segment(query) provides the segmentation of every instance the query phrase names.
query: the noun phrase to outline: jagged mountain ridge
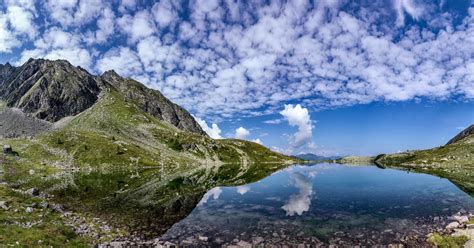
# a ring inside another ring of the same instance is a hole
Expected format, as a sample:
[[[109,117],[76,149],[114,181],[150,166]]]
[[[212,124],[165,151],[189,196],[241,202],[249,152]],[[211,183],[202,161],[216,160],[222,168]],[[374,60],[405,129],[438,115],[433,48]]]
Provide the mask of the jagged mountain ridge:
[[[448,142],[446,145],[452,144],[461,140],[469,136],[470,135],[474,134],[474,124],[472,124],[472,125],[462,131],[450,140]]]
[[[122,77],[112,71],[107,72],[100,76],[93,75],[82,68],[71,65],[68,61],[60,60],[55,61],[40,59],[31,59],[19,67],[14,67],[9,64],[0,65],[0,99],[6,102],[7,106],[21,109],[24,113],[29,113],[37,118],[51,122],[55,122],[65,117],[77,115],[95,104],[104,90],[115,89],[122,93],[126,99],[132,101],[144,111],[161,120],[165,121],[182,130],[197,133],[203,135],[207,135],[190,114],[186,110],[175,104],[162,95],[159,91],[150,89],[136,81]]]

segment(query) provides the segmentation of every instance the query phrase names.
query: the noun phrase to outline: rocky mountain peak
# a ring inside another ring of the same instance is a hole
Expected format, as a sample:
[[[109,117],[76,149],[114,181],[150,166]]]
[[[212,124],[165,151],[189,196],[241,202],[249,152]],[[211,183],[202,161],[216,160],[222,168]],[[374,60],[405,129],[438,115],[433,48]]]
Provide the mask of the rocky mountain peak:
[[[37,118],[51,122],[55,122],[65,117],[76,115],[91,107],[98,101],[101,91],[107,88],[119,91],[127,101],[133,102],[142,110],[152,115],[156,118],[167,122],[182,130],[207,135],[195,120],[186,110],[170,101],[157,90],[149,89],[144,85],[134,80],[122,77],[112,70],[106,72],[99,76],[92,75],[83,68],[77,67],[64,60],[30,59],[20,67],[14,67],[10,65],[0,65],[0,99],[6,102],[8,106],[18,108],[24,112],[31,114]]]
[[[163,120],[177,127],[182,130],[198,133],[202,135],[207,135],[200,126],[194,119],[188,111],[178,105],[173,103],[158,91],[148,88],[144,85],[132,79],[122,77],[112,70],[111,70],[101,74],[101,79],[122,93],[127,100],[134,102],[141,110],[150,114],[159,120]]]
[[[58,60],[54,61],[41,59],[30,59],[14,71],[5,81],[0,88],[0,98],[4,100],[9,107],[15,107],[20,109],[24,112],[33,114],[37,118],[53,122],[57,121],[63,117],[75,115],[83,111],[91,106],[97,101],[100,91],[99,82],[85,70],[75,67],[65,60]]]
[[[459,141],[470,135],[474,134],[474,124],[472,124],[472,125],[462,131],[449,141],[446,145],[448,145]]]

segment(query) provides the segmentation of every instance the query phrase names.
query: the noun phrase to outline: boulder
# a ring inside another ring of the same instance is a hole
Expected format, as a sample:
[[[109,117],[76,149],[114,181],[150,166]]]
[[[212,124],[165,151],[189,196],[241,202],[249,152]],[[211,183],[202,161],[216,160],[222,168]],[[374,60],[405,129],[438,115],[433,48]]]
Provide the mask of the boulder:
[[[39,194],[39,190],[35,188],[31,188],[29,189],[25,192],[29,195],[34,196],[38,196]]]
[[[462,224],[465,223],[469,222],[469,220],[468,216],[457,215],[453,217],[455,220]]]
[[[455,229],[459,227],[461,225],[457,222],[453,222],[449,223],[446,227],[446,229]]]
[[[13,152],[13,151],[10,145],[4,145],[3,148],[3,153],[6,154],[12,154]]]
[[[0,201],[0,208],[2,208],[4,210],[8,210],[9,208],[6,201]]]

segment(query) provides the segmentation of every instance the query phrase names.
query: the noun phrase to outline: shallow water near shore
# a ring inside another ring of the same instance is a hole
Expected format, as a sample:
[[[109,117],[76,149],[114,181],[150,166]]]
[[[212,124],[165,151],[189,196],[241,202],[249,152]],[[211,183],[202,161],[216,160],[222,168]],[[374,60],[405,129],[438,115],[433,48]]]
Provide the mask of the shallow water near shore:
[[[234,187],[216,187],[208,191],[189,215],[171,227],[160,239],[179,244],[195,244],[201,242],[212,245],[235,244],[239,242],[275,244],[328,243],[345,245],[366,244],[417,244],[425,242],[428,233],[438,230],[446,225],[453,214],[474,212],[474,199],[447,180],[430,175],[391,169],[382,169],[372,166],[352,166],[332,164],[317,164],[309,166],[295,165],[279,171],[257,182]]]

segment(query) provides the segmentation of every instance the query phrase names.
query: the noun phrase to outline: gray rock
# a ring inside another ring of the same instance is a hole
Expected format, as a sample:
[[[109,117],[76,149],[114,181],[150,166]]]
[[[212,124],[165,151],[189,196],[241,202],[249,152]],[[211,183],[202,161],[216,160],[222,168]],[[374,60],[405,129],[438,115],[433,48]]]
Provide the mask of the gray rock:
[[[260,237],[254,237],[252,242],[256,245],[261,243],[264,242],[264,238]]]
[[[45,201],[41,202],[40,205],[41,207],[46,209],[47,208],[49,207],[49,203]]]
[[[6,201],[0,201],[0,208],[2,208],[4,210],[9,210],[9,208]]]
[[[31,188],[26,191],[26,192],[28,195],[35,196],[39,196],[39,190],[35,188]]]
[[[449,223],[446,227],[446,229],[455,229],[459,227],[461,225],[457,222],[453,222]]]
[[[469,220],[468,216],[463,216],[457,215],[452,217],[457,221],[462,224],[465,223],[469,222]]]
[[[12,147],[9,145],[4,145],[3,148],[3,153],[6,154],[12,154],[13,152]]]
[[[31,207],[27,207],[26,210],[27,213],[32,213],[33,212],[33,208]]]

